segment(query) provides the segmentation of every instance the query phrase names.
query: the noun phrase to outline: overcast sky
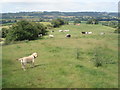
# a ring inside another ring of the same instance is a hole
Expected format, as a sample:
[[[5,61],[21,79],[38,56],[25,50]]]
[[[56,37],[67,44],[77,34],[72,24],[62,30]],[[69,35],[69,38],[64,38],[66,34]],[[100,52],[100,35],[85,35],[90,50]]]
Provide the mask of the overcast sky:
[[[25,12],[30,11],[60,11],[75,12],[90,11],[105,12],[117,12],[118,10],[118,4],[119,0],[0,0],[0,3],[2,7],[0,8],[0,12],[18,12],[27,11]]]

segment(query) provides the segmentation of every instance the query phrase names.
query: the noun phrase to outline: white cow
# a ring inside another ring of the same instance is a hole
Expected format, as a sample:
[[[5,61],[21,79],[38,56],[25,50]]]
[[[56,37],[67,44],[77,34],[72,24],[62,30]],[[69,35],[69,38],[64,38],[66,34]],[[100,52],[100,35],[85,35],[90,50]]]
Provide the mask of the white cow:
[[[63,32],[63,30],[59,30],[59,32]]]
[[[106,33],[102,32],[101,31],[100,35],[104,35]]]
[[[69,30],[64,30],[64,32],[69,32]]]
[[[92,32],[87,32],[87,34],[92,34]]]
[[[53,38],[55,36],[53,35],[49,35],[50,38]]]
[[[37,35],[40,37],[42,37],[42,34]]]

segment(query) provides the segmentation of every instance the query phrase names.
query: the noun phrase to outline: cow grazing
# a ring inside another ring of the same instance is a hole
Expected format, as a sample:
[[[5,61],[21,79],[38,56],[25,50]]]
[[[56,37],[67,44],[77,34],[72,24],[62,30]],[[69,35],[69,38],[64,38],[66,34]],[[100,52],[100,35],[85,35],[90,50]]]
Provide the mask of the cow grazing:
[[[80,32],[83,34],[88,34],[85,32]]]
[[[59,30],[59,32],[63,32],[63,30]]]
[[[79,26],[81,24],[75,24]]]
[[[64,30],[64,32],[69,32],[69,30]]]
[[[92,34],[92,32],[82,32],[82,34]]]
[[[87,32],[87,34],[92,34],[92,32]]]
[[[64,37],[70,38],[72,36],[70,34],[66,34],[66,36]]]
[[[53,35],[49,35],[50,38],[53,38],[55,36]]]
[[[106,33],[102,32],[101,31],[100,35],[104,35]]]
[[[42,34],[39,34],[38,37],[42,37]]]
[[[55,31],[51,31],[51,33],[53,32]]]

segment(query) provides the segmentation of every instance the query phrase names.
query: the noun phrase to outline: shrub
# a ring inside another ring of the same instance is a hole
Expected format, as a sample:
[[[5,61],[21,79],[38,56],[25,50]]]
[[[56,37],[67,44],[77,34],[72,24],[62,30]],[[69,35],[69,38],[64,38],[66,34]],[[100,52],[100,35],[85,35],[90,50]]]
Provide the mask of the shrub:
[[[55,19],[56,20],[52,20],[51,25],[52,23],[53,27],[59,27],[60,26],[60,22],[59,21]]]
[[[113,28],[117,28],[119,26],[117,21],[105,21],[107,22],[102,22],[102,25],[108,26]]]
[[[118,22],[118,26],[117,29],[113,32],[117,33],[120,33],[120,22]]]
[[[76,56],[77,59],[80,59],[80,51],[81,50],[77,49]]]
[[[101,49],[102,48],[99,47],[95,48],[93,62],[94,60],[94,64],[97,68],[98,67],[103,65],[103,59],[102,55],[103,55],[101,51]]]
[[[113,54],[114,50],[111,49],[105,46],[106,47],[98,47],[94,48],[94,49],[93,53],[94,51],[93,58],[92,59],[95,66],[98,67],[108,64],[117,64],[116,56],[118,55]]]
[[[60,18],[56,19],[53,19],[51,22],[51,23],[53,26],[54,27],[58,27],[65,24],[68,24],[68,22],[63,19],[58,19]]]
[[[84,58],[82,57],[84,53],[81,48],[76,48],[76,59],[79,60]]]
[[[81,23],[81,20],[79,19],[75,19],[74,24]]]
[[[45,25],[47,26],[47,29],[49,29],[53,28],[53,25],[49,24]]]
[[[96,19],[92,19],[88,20],[86,24],[98,24],[98,20]]]
[[[46,35],[44,34],[48,31],[46,31],[47,27],[40,23],[34,23],[35,27],[38,29],[39,33],[39,34]]]
[[[38,34],[40,33],[44,34],[46,30],[45,31],[46,27],[45,29],[44,25],[35,23],[34,22],[30,22],[23,20],[21,21],[20,21],[15,24],[10,28],[6,38],[7,43],[8,42],[15,41],[30,40],[34,40],[38,38]]]
[[[116,33],[120,33],[120,29],[117,29],[113,32]]]
[[[65,23],[66,22],[62,19],[57,18],[59,19],[56,20],[60,22],[60,25],[64,25]]]
[[[110,27],[117,28],[118,24],[118,23],[114,21],[110,21],[109,24]]]
[[[1,32],[3,32],[1,34],[3,35],[1,36],[0,37],[5,38],[6,37],[8,33],[8,29],[4,28],[3,27]]]

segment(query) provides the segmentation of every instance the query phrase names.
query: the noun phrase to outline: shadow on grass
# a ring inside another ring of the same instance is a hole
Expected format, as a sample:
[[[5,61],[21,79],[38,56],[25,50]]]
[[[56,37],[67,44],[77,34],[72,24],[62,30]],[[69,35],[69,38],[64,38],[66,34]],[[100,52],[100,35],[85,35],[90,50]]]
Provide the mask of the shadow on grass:
[[[38,64],[33,67],[34,68],[42,66],[45,66],[49,64]],[[31,66],[31,68],[32,68],[32,67]]]
[[[34,67],[28,67],[30,66],[26,67],[26,70],[32,68],[36,68],[41,66],[45,66],[49,64],[36,64],[38,65],[34,65]],[[12,71],[17,71],[22,70],[21,66],[19,69],[15,69]]]

